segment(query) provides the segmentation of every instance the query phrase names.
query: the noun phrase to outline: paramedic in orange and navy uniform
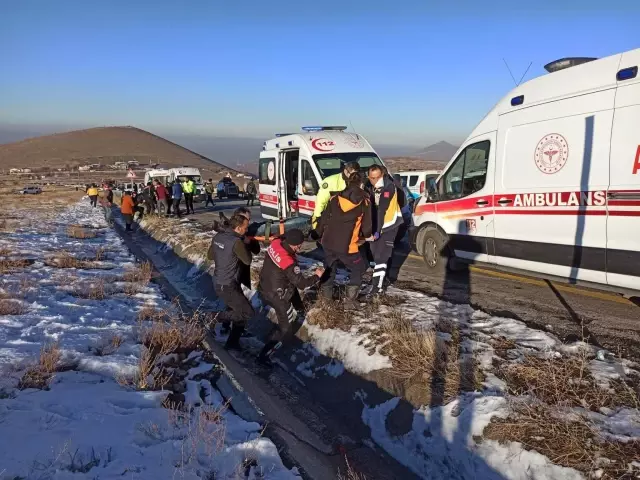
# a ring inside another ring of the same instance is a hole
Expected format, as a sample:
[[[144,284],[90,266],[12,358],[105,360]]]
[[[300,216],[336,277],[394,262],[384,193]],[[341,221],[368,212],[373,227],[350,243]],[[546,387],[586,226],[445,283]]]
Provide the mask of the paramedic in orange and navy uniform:
[[[337,268],[340,263],[349,270],[350,278],[346,291],[344,306],[348,309],[354,309],[358,307],[357,299],[362,281],[362,277],[368,266],[364,258],[359,251],[360,244],[367,238],[372,237],[372,219],[369,195],[363,189],[363,175],[359,172],[354,172],[348,177],[346,189],[331,198],[328,205],[320,217],[316,231],[321,240],[325,256],[325,265],[327,269],[326,280],[320,291],[321,296],[326,299],[332,299]]]
[[[303,275],[297,262],[296,255],[304,241],[303,232],[297,229],[288,230],[283,236],[273,241],[267,250],[259,282],[259,290],[266,304],[273,308],[277,316],[277,324],[269,336],[258,358],[258,362],[266,366],[271,366],[271,355],[286,342],[292,339],[300,325],[300,317],[304,318],[304,305],[298,290],[303,290],[318,283],[324,272],[322,268],[317,269],[314,275],[307,277]]]
[[[374,165],[369,168],[368,174],[370,185],[371,202],[373,210],[373,235],[368,239],[372,256],[375,263],[374,271],[368,295],[378,295],[384,293],[384,282],[391,259],[395,240],[399,227],[403,224],[403,220],[396,187],[392,179],[386,172],[384,168],[378,165]]]

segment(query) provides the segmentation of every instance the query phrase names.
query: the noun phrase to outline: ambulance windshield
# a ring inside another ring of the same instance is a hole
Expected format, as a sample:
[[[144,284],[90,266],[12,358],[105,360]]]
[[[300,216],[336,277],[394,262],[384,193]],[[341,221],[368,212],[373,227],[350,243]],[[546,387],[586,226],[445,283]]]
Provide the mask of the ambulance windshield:
[[[344,153],[333,153],[312,155],[323,179],[324,178],[342,172],[344,163],[355,161],[359,164],[361,169],[367,169],[374,164],[378,165],[382,165],[382,163],[378,156],[374,153],[370,152],[363,153],[359,152],[348,152]]]
[[[183,175],[179,175],[178,177],[177,175],[177,180],[181,183],[185,181],[190,177],[194,182],[196,184],[201,184],[202,180],[200,176],[198,175],[189,175],[191,176]]]

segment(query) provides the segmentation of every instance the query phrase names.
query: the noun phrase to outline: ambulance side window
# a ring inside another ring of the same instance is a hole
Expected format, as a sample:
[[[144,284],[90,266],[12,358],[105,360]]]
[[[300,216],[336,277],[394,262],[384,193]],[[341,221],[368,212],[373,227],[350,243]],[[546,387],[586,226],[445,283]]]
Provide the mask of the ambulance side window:
[[[303,194],[308,195],[313,195],[317,194],[318,188],[318,183],[314,172],[311,163],[308,161],[303,159],[301,162],[301,177],[302,190]]]
[[[438,184],[439,200],[450,200],[464,197],[472,194],[482,189],[485,186],[490,146],[490,141],[483,141],[478,143],[470,145],[458,156],[447,173],[443,176]]]
[[[275,172],[276,158],[261,158],[259,161],[259,183],[269,185],[275,185],[276,181]]]
[[[417,185],[419,177],[418,175],[413,175],[409,177],[409,182],[408,186],[410,187],[414,187]]]

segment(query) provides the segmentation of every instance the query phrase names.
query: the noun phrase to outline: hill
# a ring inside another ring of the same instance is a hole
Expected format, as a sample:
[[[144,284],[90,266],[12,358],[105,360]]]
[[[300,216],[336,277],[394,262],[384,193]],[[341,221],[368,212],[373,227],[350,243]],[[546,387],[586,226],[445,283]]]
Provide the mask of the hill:
[[[448,162],[457,151],[458,147],[451,144],[445,141],[440,141],[412,154],[411,156],[420,157],[427,160]]]
[[[224,165],[151,133],[134,127],[101,127],[31,138],[13,143],[0,145],[0,169],[19,168],[69,168],[77,170],[78,166],[89,164],[99,164],[106,165],[118,162],[138,161],[141,166],[151,163],[159,163],[164,166],[175,167],[186,165],[200,168],[204,176],[213,176],[226,171],[236,171]]]

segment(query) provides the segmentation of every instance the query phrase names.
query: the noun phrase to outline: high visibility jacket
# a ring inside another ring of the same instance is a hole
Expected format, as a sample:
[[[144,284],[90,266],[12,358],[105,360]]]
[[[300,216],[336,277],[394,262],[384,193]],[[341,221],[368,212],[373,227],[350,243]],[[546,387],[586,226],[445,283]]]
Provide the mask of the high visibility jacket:
[[[90,187],[87,191],[87,195],[90,196],[97,196],[98,194],[98,189],[94,187]]]
[[[397,188],[390,177],[385,176],[382,186],[378,188],[372,186],[370,191],[371,195],[371,203],[373,207],[374,213],[373,217],[374,231],[380,234],[384,232],[398,227],[403,221],[401,210],[399,202]]]
[[[314,225],[320,217],[327,206],[331,197],[336,194],[342,191],[346,188],[346,183],[341,172],[339,173],[325,178],[317,194],[314,212],[313,215]]]
[[[194,193],[195,187],[195,183],[192,181],[186,181],[182,183],[182,186],[184,193],[188,193],[189,194]]]

